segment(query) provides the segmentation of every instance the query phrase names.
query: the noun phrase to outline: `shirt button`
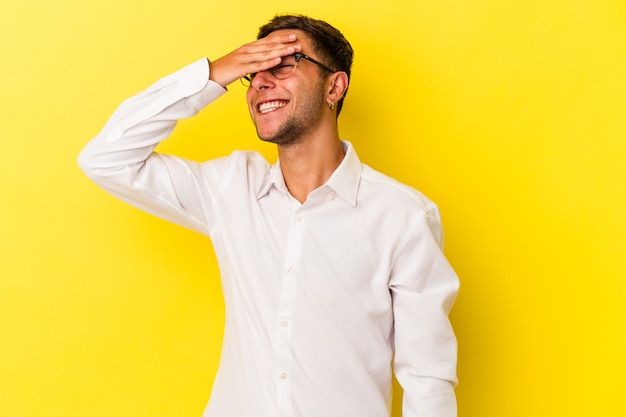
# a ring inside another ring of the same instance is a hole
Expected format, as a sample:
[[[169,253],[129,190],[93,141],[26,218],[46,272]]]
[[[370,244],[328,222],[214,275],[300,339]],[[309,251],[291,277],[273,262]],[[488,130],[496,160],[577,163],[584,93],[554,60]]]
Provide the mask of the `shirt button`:
[[[280,324],[282,328],[288,327],[289,324],[287,320],[282,320]]]
[[[293,273],[295,270],[295,268],[291,266],[287,268],[287,272],[289,273]]]
[[[326,197],[328,201],[329,201],[333,200],[335,196],[334,192],[329,192]]]
[[[297,222],[301,222],[302,220],[303,219],[301,215],[297,215],[295,218],[295,219]]]
[[[285,378],[286,380],[288,376],[287,373],[281,373],[280,378],[284,380]]]

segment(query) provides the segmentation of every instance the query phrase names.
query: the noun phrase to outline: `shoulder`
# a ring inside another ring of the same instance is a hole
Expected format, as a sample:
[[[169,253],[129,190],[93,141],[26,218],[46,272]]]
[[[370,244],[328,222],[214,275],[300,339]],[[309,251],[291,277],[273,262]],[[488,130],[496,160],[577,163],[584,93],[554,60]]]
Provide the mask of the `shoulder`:
[[[421,192],[413,187],[403,183],[364,164],[363,163],[361,177],[361,184],[359,192],[360,196],[366,199],[374,199],[385,205],[387,209],[399,210],[412,212],[416,215],[437,211],[437,205]]]
[[[379,172],[364,164],[362,169],[361,184],[359,188],[359,203],[369,208],[370,213],[375,212],[375,219],[381,235],[389,230],[394,230],[402,236],[402,241],[406,242],[412,237],[418,237],[431,236],[441,249],[443,242],[443,233],[438,206],[420,191],[391,177]]]

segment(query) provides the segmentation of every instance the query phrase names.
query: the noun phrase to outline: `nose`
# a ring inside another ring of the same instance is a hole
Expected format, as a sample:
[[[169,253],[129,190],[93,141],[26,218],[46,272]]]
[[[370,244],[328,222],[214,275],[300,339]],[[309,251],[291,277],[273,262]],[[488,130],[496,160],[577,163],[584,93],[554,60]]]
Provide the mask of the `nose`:
[[[275,77],[271,74],[270,70],[266,70],[257,73],[252,80],[250,86],[256,90],[260,91],[268,88],[272,88],[275,84]]]

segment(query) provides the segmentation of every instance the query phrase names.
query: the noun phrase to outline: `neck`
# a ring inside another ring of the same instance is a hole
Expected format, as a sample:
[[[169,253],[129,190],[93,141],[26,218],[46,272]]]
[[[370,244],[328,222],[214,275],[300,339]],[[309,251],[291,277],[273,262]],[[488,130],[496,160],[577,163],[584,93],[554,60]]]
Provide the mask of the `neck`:
[[[335,129],[333,133],[328,135],[308,138],[304,138],[296,143],[278,147],[278,154],[283,177],[291,195],[301,203],[305,201],[310,193],[324,184],[340,164],[346,153]]]

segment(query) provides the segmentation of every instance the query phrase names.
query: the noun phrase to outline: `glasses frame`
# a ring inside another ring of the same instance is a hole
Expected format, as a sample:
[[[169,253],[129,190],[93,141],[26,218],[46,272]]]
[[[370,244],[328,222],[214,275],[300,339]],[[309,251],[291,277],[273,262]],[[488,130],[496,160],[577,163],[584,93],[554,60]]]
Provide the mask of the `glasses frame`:
[[[303,58],[317,65],[321,68],[329,72],[334,73],[339,71],[334,70],[318,61],[302,53],[297,53],[292,55],[288,55],[287,57],[294,57],[295,63],[291,71],[285,77],[279,78],[276,74],[276,68],[280,67],[280,64],[274,67],[267,70],[277,79],[283,79],[287,78],[294,72],[300,61]],[[250,87],[253,79],[258,73],[252,73],[240,78],[240,82],[246,87]]]

